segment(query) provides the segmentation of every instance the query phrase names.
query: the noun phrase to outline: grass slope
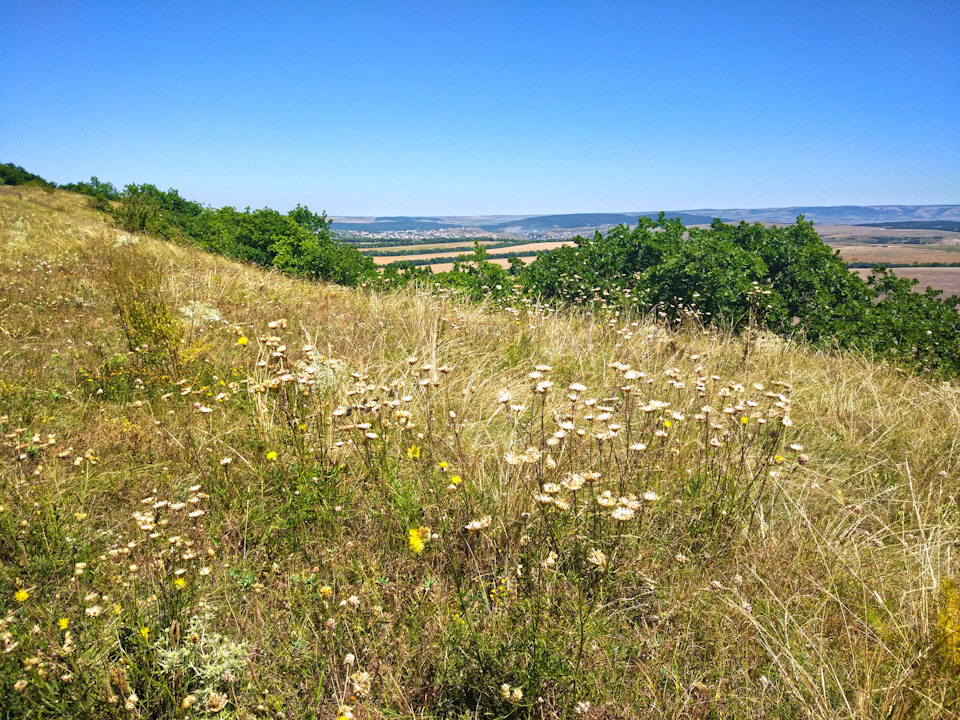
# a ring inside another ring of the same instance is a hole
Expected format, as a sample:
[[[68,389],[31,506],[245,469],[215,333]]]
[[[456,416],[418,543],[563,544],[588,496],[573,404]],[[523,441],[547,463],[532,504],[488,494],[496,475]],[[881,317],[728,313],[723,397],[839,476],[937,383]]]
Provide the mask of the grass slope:
[[[370,293],[293,280],[168,243],[121,235],[74,194],[0,187],[0,643],[0,717],[517,717],[645,718],[770,717],[955,717],[960,694],[960,599],[957,588],[960,391],[851,356],[819,353],[759,333],[736,337],[617,314],[559,315],[528,304],[513,308],[469,304],[449,292]]]

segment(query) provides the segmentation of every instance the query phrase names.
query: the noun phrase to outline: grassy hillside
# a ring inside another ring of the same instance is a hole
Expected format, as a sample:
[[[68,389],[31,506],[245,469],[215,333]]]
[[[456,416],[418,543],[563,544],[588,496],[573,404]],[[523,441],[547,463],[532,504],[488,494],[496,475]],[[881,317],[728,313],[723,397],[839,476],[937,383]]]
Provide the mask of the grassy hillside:
[[[765,333],[736,336],[624,314],[559,314],[527,303],[515,308],[470,304],[449,290],[413,289],[388,294],[300,281],[107,226],[79,195],[0,187],[0,643],[0,717],[641,718],[903,718],[956,717],[960,699],[960,599],[957,562],[960,390],[854,356],[811,351]]]

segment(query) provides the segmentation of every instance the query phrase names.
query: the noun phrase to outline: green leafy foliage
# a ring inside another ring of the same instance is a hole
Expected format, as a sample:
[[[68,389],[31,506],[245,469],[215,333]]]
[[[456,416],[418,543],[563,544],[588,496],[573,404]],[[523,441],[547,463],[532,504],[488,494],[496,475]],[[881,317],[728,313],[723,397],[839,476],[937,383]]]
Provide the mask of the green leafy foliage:
[[[619,225],[604,236],[598,232],[593,239],[577,238],[574,245],[542,253],[530,266],[511,268],[528,293],[553,302],[637,308],[642,311],[657,310],[674,319],[696,312],[703,321],[738,329],[754,323],[784,335],[801,335],[814,344],[854,348],[884,356],[925,372],[960,373],[960,315],[955,311],[960,297],[940,299],[934,290],[920,295],[911,289],[917,282],[897,277],[887,269],[877,267],[867,283],[848,270],[838,252],[825,245],[809,222],[800,217],[793,226],[782,227],[714,222],[710,228],[685,228],[679,220],[668,220],[662,215],[656,222],[641,217],[635,230]]]
[[[435,276],[441,284],[459,289],[475,301],[489,296],[503,300],[519,292],[558,305],[581,305],[658,312],[671,321],[697,316],[701,321],[729,328],[762,327],[783,335],[798,335],[817,345],[856,349],[888,358],[920,371],[960,375],[960,316],[956,311],[960,297],[940,298],[938,291],[914,292],[915,281],[897,277],[886,268],[876,267],[866,283],[848,269],[838,253],[822,242],[813,225],[801,216],[788,228],[714,221],[710,227],[685,227],[680,218],[669,219],[662,212],[656,220],[641,216],[634,230],[623,224],[591,238],[576,237],[573,245],[538,253],[536,261],[525,267],[518,257],[508,257],[509,268],[500,267],[477,240],[472,253],[456,257],[452,270]],[[276,267],[284,273],[350,285],[369,283],[390,289],[434,277],[424,260],[391,263],[380,272],[372,260],[354,247],[334,240],[328,218],[300,205],[285,215],[272,209],[208,208],[180,196],[177,190],[160,191],[154,184],[127,185],[122,193],[95,178],[63,187],[92,197],[94,206],[112,213],[118,225],[129,232],[146,232],[200,247],[242,261]],[[31,184],[51,189],[57,186],[17,166],[0,164],[0,179],[5,184]]]
[[[0,164],[0,185],[9,185],[14,186],[21,185],[37,187],[52,191],[56,186],[56,184],[48,181],[41,177],[27,171],[21,167],[10,163]]]
[[[485,296],[505,297],[514,283],[505,268],[487,260],[487,250],[479,241],[474,240],[474,253],[457,256],[451,271],[438,275],[442,283],[462,290],[473,299],[479,299]]]

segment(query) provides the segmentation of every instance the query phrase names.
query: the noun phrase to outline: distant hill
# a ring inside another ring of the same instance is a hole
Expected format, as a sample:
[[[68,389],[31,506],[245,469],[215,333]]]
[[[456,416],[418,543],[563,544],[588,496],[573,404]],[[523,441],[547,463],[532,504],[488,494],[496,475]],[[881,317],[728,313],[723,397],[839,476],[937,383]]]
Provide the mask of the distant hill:
[[[910,221],[898,222],[876,223],[864,223],[860,226],[867,227],[874,227],[888,229],[910,229],[939,230],[955,232],[960,232],[960,221],[941,220],[937,221]]]
[[[793,223],[799,215],[804,215],[807,220],[819,224],[859,224],[916,221],[960,221],[960,205],[898,205],[846,206],[799,206],[776,208],[748,209],[712,209],[692,210],[688,212],[715,217],[719,217],[735,221]]]
[[[488,232],[525,235],[555,231],[580,231],[586,233],[620,224],[634,225],[640,216],[656,218],[659,212],[577,213],[525,216],[431,216],[332,217],[332,229],[339,232],[358,231],[376,233],[436,231],[460,228],[480,228]],[[728,222],[794,223],[799,214],[818,225],[836,224],[855,225],[869,224],[879,227],[896,227],[890,223],[960,223],[960,205],[900,205],[846,206],[797,206],[776,208],[706,209],[666,212],[669,218],[679,217],[685,225],[710,224],[716,217]],[[954,229],[939,225],[900,226],[905,228]]]
[[[525,231],[542,231],[615,226],[620,224],[635,225],[639,216],[658,218],[659,212],[647,212],[645,213],[589,213],[561,214],[531,217],[520,220],[505,222],[494,225],[479,224],[481,228],[497,231],[505,231],[515,228],[520,228]],[[679,217],[684,224],[691,225],[712,222],[713,218],[701,215],[695,215],[683,212],[667,212],[667,217],[672,218]]]
[[[594,229],[607,228],[620,224],[635,225],[640,216],[656,218],[660,212],[632,213],[580,213],[510,217],[506,219],[502,216],[380,216],[372,218],[333,217],[331,227],[335,232],[355,232],[388,233],[406,231],[431,231],[461,228],[480,228],[492,233],[512,233],[525,234],[543,232],[581,229],[585,232],[590,232]],[[670,218],[678,217],[687,225],[710,223],[715,216],[711,216],[672,211],[665,214]]]

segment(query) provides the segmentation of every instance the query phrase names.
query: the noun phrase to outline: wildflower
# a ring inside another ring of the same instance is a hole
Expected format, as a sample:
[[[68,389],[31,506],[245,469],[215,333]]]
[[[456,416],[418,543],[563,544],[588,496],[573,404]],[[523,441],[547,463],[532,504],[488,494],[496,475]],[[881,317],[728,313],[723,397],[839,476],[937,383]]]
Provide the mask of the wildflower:
[[[444,470],[448,469],[448,463],[445,461],[441,461],[438,465],[439,469]]]
[[[175,587],[179,590],[183,590],[186,586],[186,582],[184,578],[178,576],[174,582]]]
[[[643,495],[643,499],[648,502],[654,502],[660,499],[660,496],[656,492],[652,491],[646,491]]]
[[[204,708],[208,713],[213,714],[219,713],[226,705],[228,700],[226,696],[217,692],[213,692],[208,697],[204,704]]]
[[[630,520],[634,517],[634,512],[630,507],[622,506],[612,510],[611,517],[614,519],[621,522],[626,522]]]
[[[371,686],[371,677],[369,673],[365,671],[359,671],[352,674],[348,679],[356,696],[362,698],[369,694]]]
[[[144,640],[148,642],[149,638],[150,629],[148,626],[144,626],[139,629],[140,634]]]
[[[29,598],[29,594],[26,590],[20,589],[14,594],[14,598],[16,602],[21,603],[25,602]]]
[[[27,685],[27,681],[24,679],[20,679],[13,686],[16,692],[23,692]]]
[[[616,499],[612,497],[611,492],[608,490],[602,493],[596,500],[601,507],[608,508],[614,507],[617,503]]]
[[[245,336],[241,336],[237,339],[236,343],[242,346],[248,344],[248,340]]]
[[[450,484],[455,485],[453,486],[459,485],[462,481],[461,477],[459,475],[455,475],[450,478]]]
[[[233,462],[233,458],[228,456],[223,458],[222,458],[220,462],[220,465],[225,467],[229,465]]]
[[[277,457],[277,452],[275,451],[271,451],[266,454],[266,458],[271,461],[275,460]]]
[[[586,481],[583,475],[575,473],[571,473],[560,483],[564,488],[570,491],[574,492],[582,488]]]
[[[407,457],[412,460],[419,459],[420,455],[420,447],[416,445],[411,445],[407,450]]]
[[[587,558],[589,562],[597,567],[601,570],[605,568],[607,561],[607,557],[601,550],[594,548],[590,552]]]
[[[490,527],[492,520],[491,516],[485,516],[485,517],[469,522],[465,527],[466,530],[471,531],[478,531]]]
[[[425,544],[430,538],[430,529],[426,527],[411,528],[408,533],[408,543],[411,551],[415,554],[420,554],[424,550]]]
[[[69,625],[69,619],[67,618],[61,618],[58,622],[58,627],[62,630],[66,630]]]

